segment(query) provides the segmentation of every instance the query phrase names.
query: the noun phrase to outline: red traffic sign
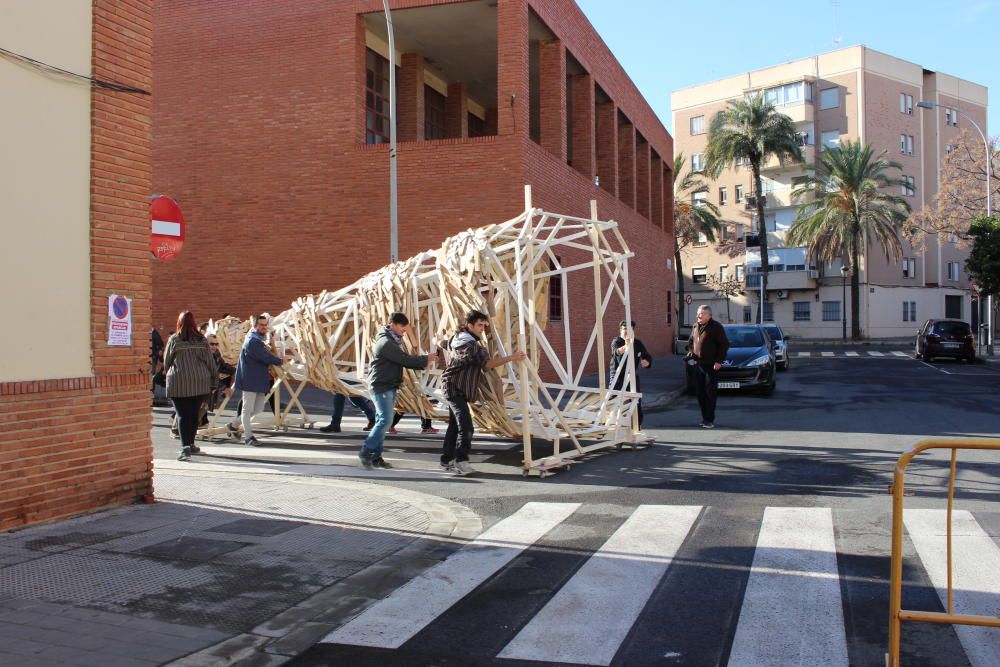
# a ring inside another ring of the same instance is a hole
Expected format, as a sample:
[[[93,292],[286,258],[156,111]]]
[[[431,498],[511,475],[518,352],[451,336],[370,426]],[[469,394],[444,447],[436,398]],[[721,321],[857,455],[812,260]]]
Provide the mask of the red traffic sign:
[[[689,305],[693,303],[693,297],[691,294],[687,294],[684,299],[686,304]]]
[[[150,203],[151,232],[150,248],[153,255],[159,260],[167,261],[175,259],[182,249],[185,236],[185,222],[179,205],[171,198],[167,196],[155,195]]]

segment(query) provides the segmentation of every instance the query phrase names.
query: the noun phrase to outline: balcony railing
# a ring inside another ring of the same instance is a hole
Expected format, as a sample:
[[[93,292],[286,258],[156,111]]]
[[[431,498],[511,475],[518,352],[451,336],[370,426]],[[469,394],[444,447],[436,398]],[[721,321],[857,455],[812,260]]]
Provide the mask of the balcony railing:
[[[768,289],[815,289],[818,278],[818,271],[814,269],[791,271],[773,271],[768,273]],[[747,273],[745,282],[748,289],[760,289],[762,273]]]

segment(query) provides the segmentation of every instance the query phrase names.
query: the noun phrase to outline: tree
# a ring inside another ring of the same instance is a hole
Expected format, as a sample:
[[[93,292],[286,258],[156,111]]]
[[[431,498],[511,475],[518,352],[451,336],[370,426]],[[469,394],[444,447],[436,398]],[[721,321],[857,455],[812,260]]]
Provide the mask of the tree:
[[[973,221],[968,230],[968,235],[972,242],[970,254],[965,266],[975,284],[982,289],[982,294],[995,295],[1000,295],[1000,217],[996,216],[989,217],[979,216]]]
[[[887,261],[898,260],[903,252],[899,234],[911,208],[906,200],[890,192],[898,192],[902,180],[892,178],[885,173],[889,169],[901,170],[901,164],[886,159],[886,150],[875,157],[871,145],[849,140],[837,147],[829,148],[820,153],[816,178],[811,178],[793,192],[793,198],[814,192],[817,198],[802,204],[786,238],[791,245],[808,245],[810,257],[818,264],[847,258],[851,267],[851,293],[852,339],[861,338],[860,319],[860,259],[867,240],[881,245]]]
[[[674,157],[673,179],[674,201],[675,258],[677,281],[677,317],[681,327],[685,325],[684,304],[685,289],[682,256],[682,250],[703,238],[709,242],[715,242],[720,226],[719,209],[706,199],[698,202],[694,201],[695,193],[707,191],[708,185],[690,169],[681,176],[686,166],[685,154],[681,153]]]
[[[753,192],[756,197],[758,232],[760,242],[761,272],[765,292],[769,269],[766,225],[761,182],[761,166],[774,157],[782,163],[790,159],[801,161],[802,157],[794,121],[790,117],[776,111],[774,105],[766,101],[762,94],[758,93],[741,100],[729,101],[726,108],[718,112],[713,118],[709,129],[706,153],[706,168],[711,177],[716,179],[722,170],[738,159],[750,163],[753,181]]]
[[[744,282],[732,276],[722,279],[714,275],[708,277],[706,283],[711,290],[717,295],[726,299],[727,313],[727,321],[732,322],[730,307],[730,299],[744,293]]]
[[[906,223],[906,231],[911,234],[911,242],[921,246],[926,240],[927,235],[941,234],[952,235],[965,242],[970,241],[970,225],[975,217],[986,212],[986,167],[983,142],[978,134],[964,129],[950,149],[941,156],[940,186],[931,203],[914,214]],[[993,164],[991,171],[990,185],[994,204],[1000,203],[1000,178],[995,171],[1000,160],[1000,153],[996,148],[998,141],[994,139],[990,141]]]

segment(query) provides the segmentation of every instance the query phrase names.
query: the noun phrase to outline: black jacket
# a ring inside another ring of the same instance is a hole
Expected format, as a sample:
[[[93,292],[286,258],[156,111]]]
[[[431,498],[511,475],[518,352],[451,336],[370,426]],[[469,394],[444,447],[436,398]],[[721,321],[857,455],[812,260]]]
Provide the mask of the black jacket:
[[[695,337],[700,335],[701,339],[700,347],[701,353],[698,359],[700,365],[713,365],[717,363],[721,364],[725,361],[730,344],[725,332],[724,326],[713,318],[705,326],[704,331],[699,334],[699,325],[694,325],[688,344],[688,350],[693,354]]]
[[[370,365],[368,381],[372,393],[383,393],[391,389],[398,388],[402,383],[404,367],[414,369],[425,369],[428,364],[428,355],[410,355],[404,352],[386,327],[378,334],[374,345],[372,361]]]
[[[620,363],[628,364],[624,354],[619,354],[618,350],[625,345],[625,340],[620,336],[616,336],[611,345],[611,352],[609,372],[609,384],[613,384],[613,389],[620,390],[623,386],[628,373],[626,368],[622,370],[617,382],[613,379]],[[635,338],[632,350],[635,356],[635,366],[637,370],[641,367],[640,362],[645,359],[651,366],[653,359],[641,340]],[[637,373],[636,382],[636,391],[639,391],[639,380]]]

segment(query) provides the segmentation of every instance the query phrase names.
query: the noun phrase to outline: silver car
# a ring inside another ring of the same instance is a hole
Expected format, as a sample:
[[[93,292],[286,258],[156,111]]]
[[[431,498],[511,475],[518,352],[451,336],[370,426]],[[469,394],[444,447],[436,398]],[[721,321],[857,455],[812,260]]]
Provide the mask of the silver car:
[[[775,359],[777,367],[781,370],[789,370],[789,362],[788,337],[777,324],[764,324],[763,327],[774,347]]]

